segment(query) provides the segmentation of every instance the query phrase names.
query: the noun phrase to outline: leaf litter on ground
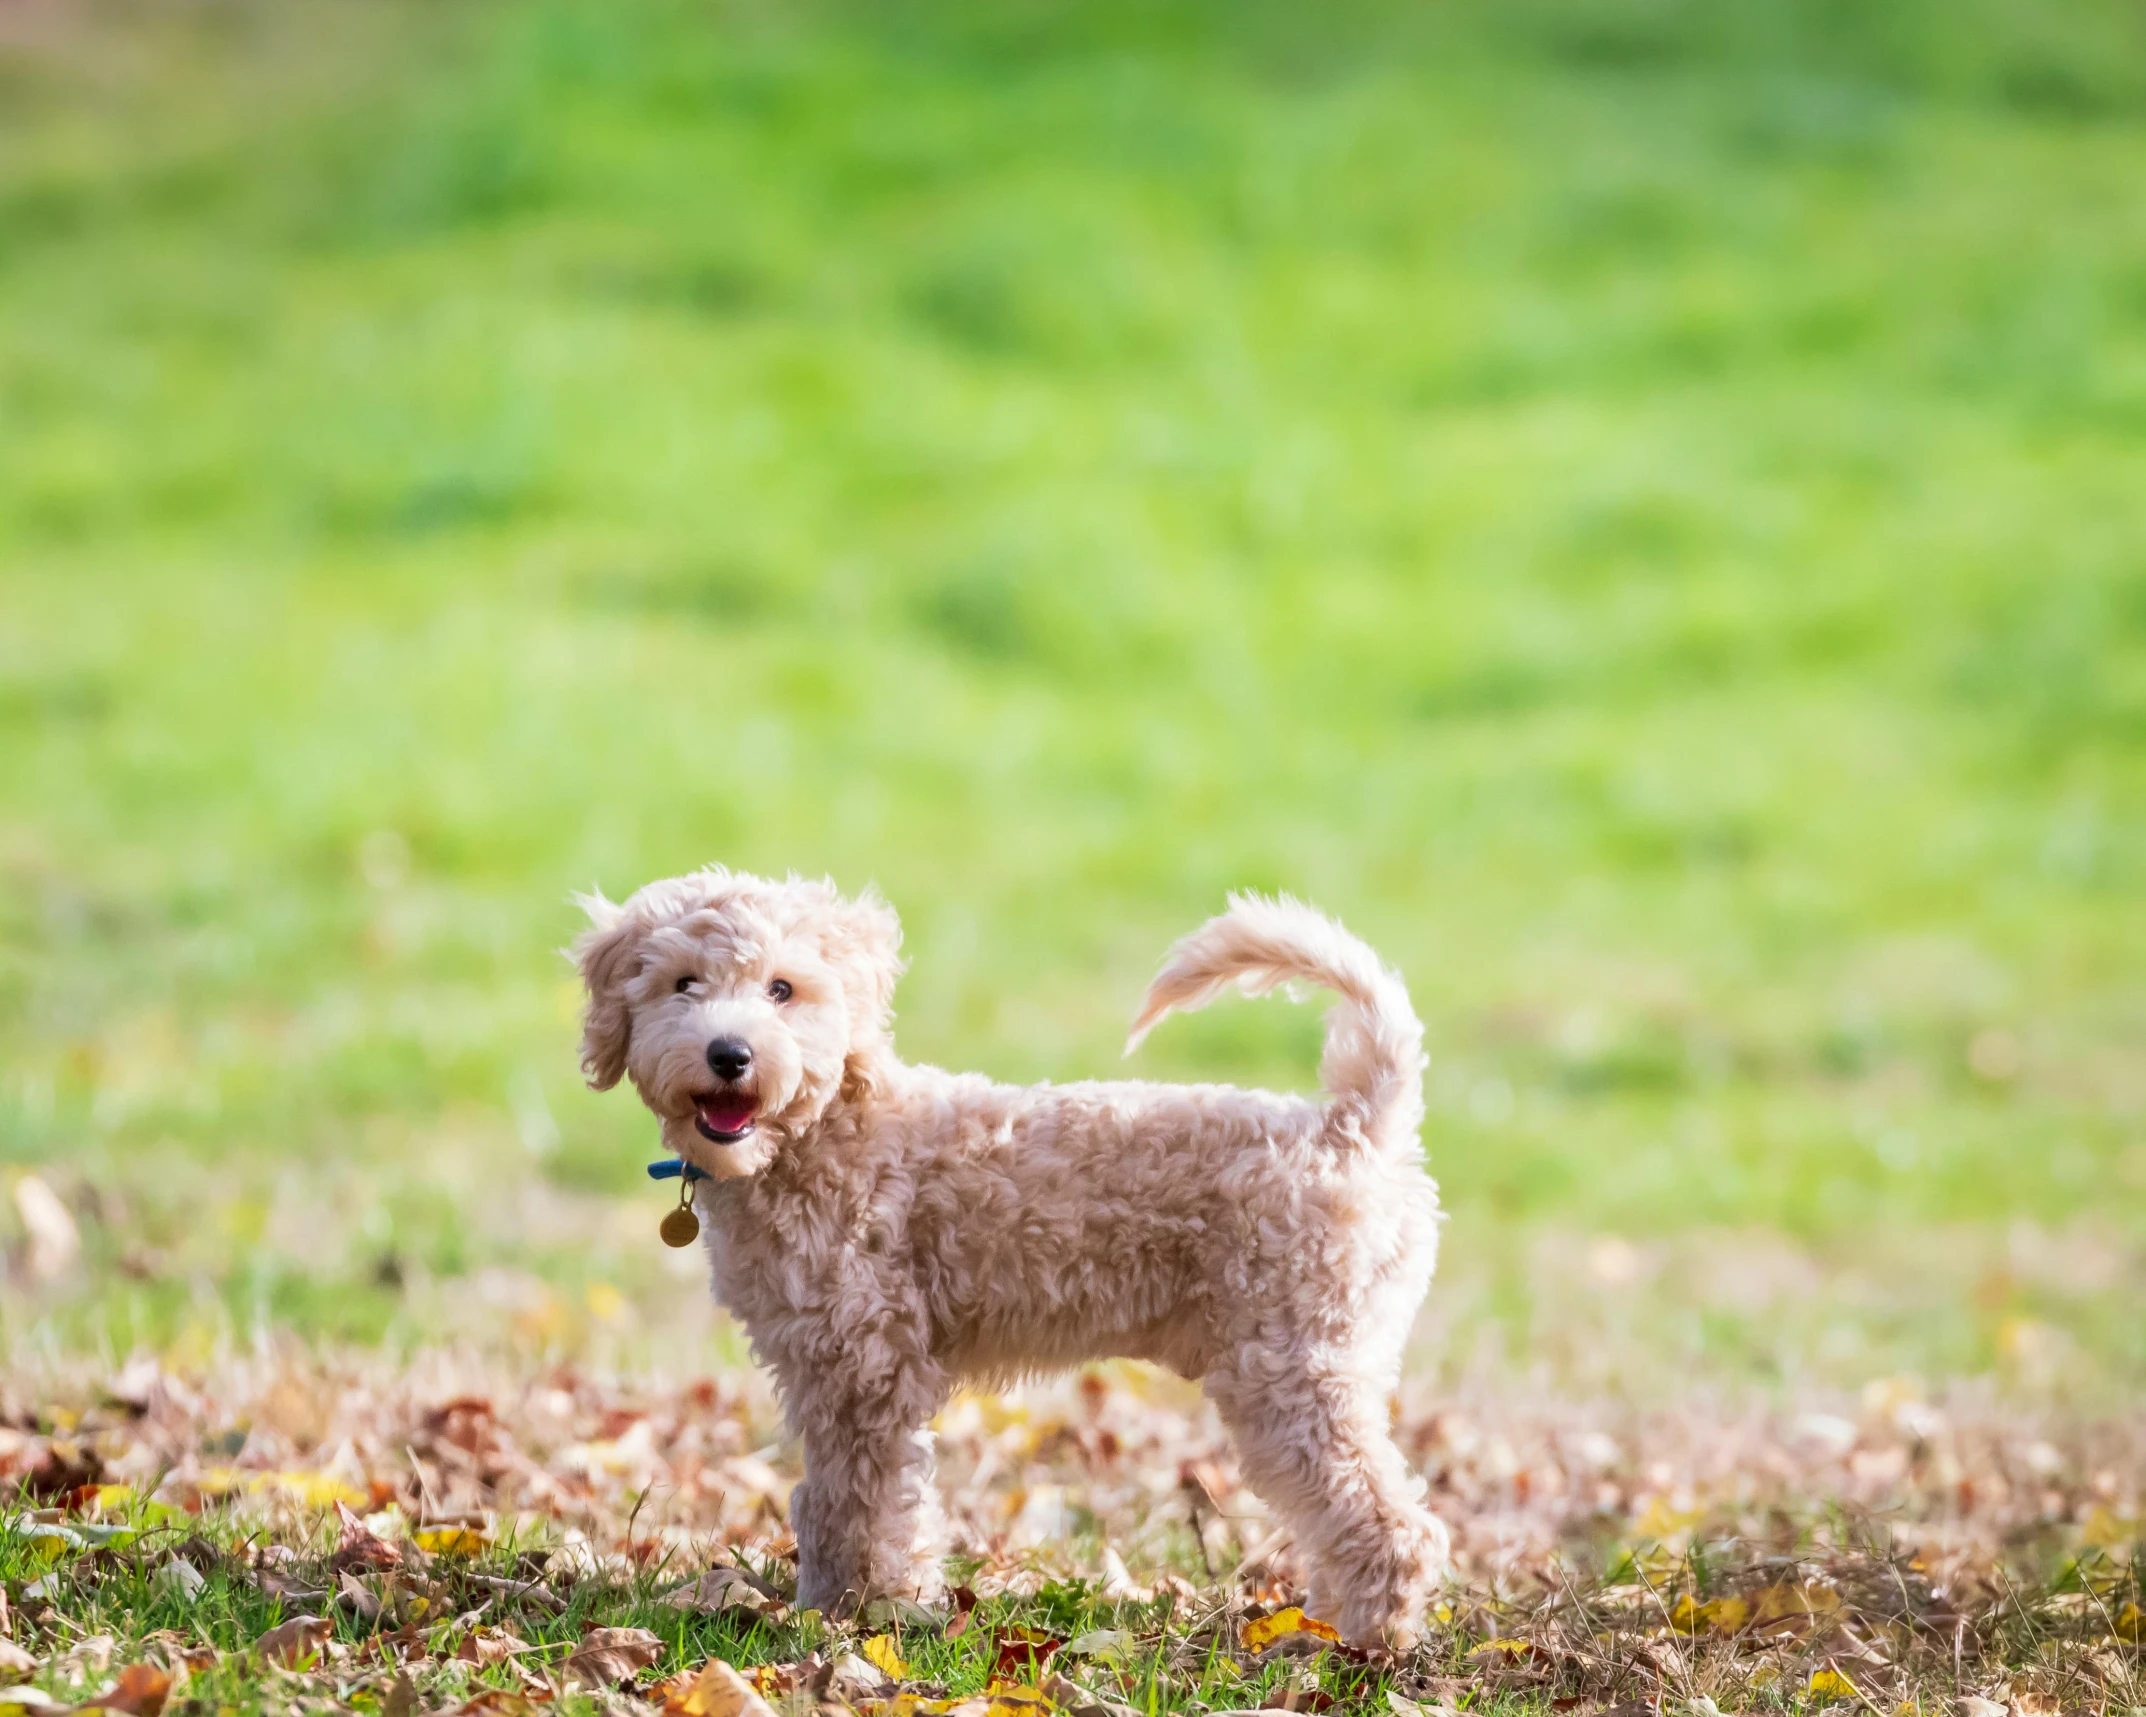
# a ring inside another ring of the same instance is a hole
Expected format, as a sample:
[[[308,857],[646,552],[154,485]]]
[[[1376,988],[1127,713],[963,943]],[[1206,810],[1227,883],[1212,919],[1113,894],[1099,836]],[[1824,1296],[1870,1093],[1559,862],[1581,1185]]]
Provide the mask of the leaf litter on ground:
[[[1520,1710],[1737,1709],[1756,1701],[1851,1708],[2128,1710],[2142,1704],[2138,1557],[2146,1433],[2136,1418],[2066,1419],[1964,1391],[1936,1401],[1899,1386],[1795,1411],[1691,1405],[1647,1411],[1470,1391],[1401,1401],[1398,1432],[1455,1536],[1456,1568],[1424,1645],[1399,1659],[1348,1648],[1306,1603],[1294,1549],[1240,1479],[1226,1440],[1195,1394],[1129,1367],[952,1405],[938,1424],[956,1584],[940,1606],[883,1598],[854,1620],[794,1610],[786,1502],[798,1472],[769,1400],[751,1378],[614,1378],[568,1367],[521,1373],[461,1355],[421,1353],[406,1364],[271,1350],[183,1377],[137,1361],[120,1391],[87,1369],[9,1381],[20,1410],[0,1433],[0,1478],[21,1493],[0,1534],[0,1695],[23,1711],[109,1709],[147,1717],[197,1683],[228,1705],[505,1717],[585,1701],[612,1717],[800,1717],[828,1707],[879,1717],[1112,1717],[1174,1709]]]

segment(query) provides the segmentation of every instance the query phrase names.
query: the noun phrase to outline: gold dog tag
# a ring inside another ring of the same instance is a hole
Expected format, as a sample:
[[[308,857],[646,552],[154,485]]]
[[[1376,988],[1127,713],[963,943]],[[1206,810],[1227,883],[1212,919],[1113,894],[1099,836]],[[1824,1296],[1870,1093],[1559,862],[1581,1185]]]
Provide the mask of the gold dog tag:
[[[698,1236],[700,1225],[696,1215],[690,1207],[683,1203],[666,1214],[659,1227],[660,1237],[667,1246],[680,1248],[690,1245]]]

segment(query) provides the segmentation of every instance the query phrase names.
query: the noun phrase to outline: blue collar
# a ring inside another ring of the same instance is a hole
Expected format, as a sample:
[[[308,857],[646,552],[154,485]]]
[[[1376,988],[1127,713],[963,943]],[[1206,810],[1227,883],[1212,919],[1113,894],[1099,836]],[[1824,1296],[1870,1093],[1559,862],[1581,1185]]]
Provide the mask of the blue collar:
[[[707,1172],[696,1166],[677,1160],[661,1160],[647,1165],[646,1172],[651,1179],[662,1180],[683,1176],[688,1183],[711,1178]]]

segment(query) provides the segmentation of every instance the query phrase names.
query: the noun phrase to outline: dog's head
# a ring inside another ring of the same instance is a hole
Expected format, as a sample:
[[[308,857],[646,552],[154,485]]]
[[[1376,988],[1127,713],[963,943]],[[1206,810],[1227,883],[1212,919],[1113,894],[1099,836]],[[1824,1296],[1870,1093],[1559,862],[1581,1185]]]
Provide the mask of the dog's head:
[[[839,1096],[868,1093],[891,1058],[891,998],[900,970],[900,924],[891,907],[871,893],[845,900],[830,882],[770,881],[714,867],[650,884],[617,906],[596,895],[580,901],[593,922],[572,948],[587,992],[581,1058],[590,1085],[603,1091],[626,1076],[662,1124],[665,1146],[718,1179],[751,1175],[770,1163],[783,1142],[814,1126]]]

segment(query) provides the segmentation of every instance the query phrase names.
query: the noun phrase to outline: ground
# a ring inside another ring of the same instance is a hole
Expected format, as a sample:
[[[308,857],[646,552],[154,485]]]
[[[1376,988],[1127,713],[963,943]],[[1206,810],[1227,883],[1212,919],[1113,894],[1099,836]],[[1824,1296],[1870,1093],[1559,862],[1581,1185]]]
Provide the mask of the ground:
[[[747,1391],[750,1366],[691,1265],[656,1247],[646,1118],[576,1081],[567,894],[721,861],[878,882],[906,917],[905,1052],[1019,1078],[1105,1075],[1160,951],[1239,886],[1292,889],[1338,914],[1403,969],[1430,1030],[1428,1153],[1454,1219],[1411,1365],[1412,1425],[1479,1398],[1486,1451],[1552,1421],[1674,1468],[1684,1425],[1738,1424],[1815,1550],[1890,1493],[1796,1444],[1801,1419],[1855,1426],[1911,1401],[2056,1452],[2058,1504],[2033,1534],[1945,1495],[2028,1607],[1971,1612],[1956,1679],[1987,1689],[2117,1590],[2073,1551],[2123,1560],[2137,1505],[2099,1501],[2090,1450],[2146,1387],[2146,498],[2145,38],[2135,6],[1654,0],[1352,5],[492,0],[15,0],[0,10],[0,1164],[10,1196],[0,1322],[10,1423],[31,1448],[140,1357],[200,1397],[212,1440],[277,1424],[244,1365],[379,1377],[412,1427],[450,1398],[413,1381],[452,1342],[503,1403],[562,1363],[654,1393],[661,1375]],[[1318,1021],[1276,1001],[1172,1023],[1133,1064],[1140,1074],[1309,1084]],[[1579,1593],[1714,1560],[1624,1491],[1594,1531],[1542,1526]],[[46,1662],[98,1619],[71,1572],[40,1615],[9,1569],[17,1641]],[[248,1564],[203,1554],[224,1647],[269,1623]],[[1153,1552],[1216,1603],[1239,1545]],[[245,1471],[319,1470],[337,1450],[300,1426]],[[1771,1582],[1772,1526],[1727,1555],[1722,1595]],[[1906,1451],[1904,1518],[1938,1517],[1935,1454]],[[293,1506],[272,1541],[325,1554],[337,1518]],[[1449,1670],[1493,1624],[1471,1598],[1437,1646]],[[1144,1474],[1182,1526],[1181,1458],[1158,1447]],[[116,1636],[209,1625],[161,1597]],[[417,1521],[388,1444],[360,1477]],[[1020,1612],[1058,1632],[1097,1619],[1060,1594]],[[1827,1635],[1790,1623],[1781,1698]]]
[[[1237,1482],[1227,1446],[1191,1391],[1128,1367],[949,1407],[938,1427],[960,1586],[946,1611],[882,1603],[851,1619],[792,1611],[783,1503],[796,1477],[765,1399],[742,1377],[612,1379],[568,1364],[524,1375],[446,1352],[325,1367],[267,1348],[189,1381],[139,1361],[117,1376],[45,1376],[48,1434],[9,1436],[6,1463],[51,1507],[14,1516],[0,1545],[23,1673],[64,1694],[109,1683],[112,1658],[139,1654],[194,1679],[175,1691],[196,1711],[317,1701],[369,1710],[406,1677],[409,1700],[507,1714],[581,1690],[619,1713],[679,1700],[711,1657],[751,1670],[776,1705],[810,1712],[816,1699],[895,1717],[986,1699],[1008,1717],[1091,1707],[1485,1710],[1787,1709],[1827,1703],[1933,1713],[1979,1697],[2030,1711],[2126,1710],[2146,1695],[2139,1649],[2146,1623],[2132,1550],[2146,1481],[2146,1435],[2137,1416],[2039,1421],[1975,1397],[1872,1391],[1842,1413],[1616,1409],[1491,1394],[1413,1393],[1397,1403],[1400,1434],[1455,1531],[1457,1574],[1425,1646],[1396,1659],[1347,1650],[1296,1606],[1291,1546]],[[319,1661],[270,1674],[256,1642],[301,1617],[322,1618],[299,1645]]]

